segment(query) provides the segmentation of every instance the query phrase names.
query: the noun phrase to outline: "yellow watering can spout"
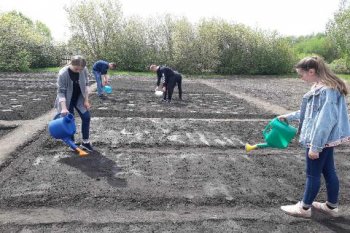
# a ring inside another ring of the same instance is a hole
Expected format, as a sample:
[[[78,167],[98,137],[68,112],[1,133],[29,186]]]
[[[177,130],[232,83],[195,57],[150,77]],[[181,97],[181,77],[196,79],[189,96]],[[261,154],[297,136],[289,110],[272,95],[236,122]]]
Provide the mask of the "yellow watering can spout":
[[[250,152],[250,151],[258,148],[262,148],[271,147],[266,143],[260,143],[255,145],[251,145],[247,143],[245,146],[246,152]]]
[[[251,145],[247,143],[245,146],[246,152],[251,152],[249,151],[253,150],[257,148],[257,145]]]
[[[75,150],[79,155],[80,157],[84,157],[88,155],[88,153],[83,150],[79,148],[75,148],[77,149]]]

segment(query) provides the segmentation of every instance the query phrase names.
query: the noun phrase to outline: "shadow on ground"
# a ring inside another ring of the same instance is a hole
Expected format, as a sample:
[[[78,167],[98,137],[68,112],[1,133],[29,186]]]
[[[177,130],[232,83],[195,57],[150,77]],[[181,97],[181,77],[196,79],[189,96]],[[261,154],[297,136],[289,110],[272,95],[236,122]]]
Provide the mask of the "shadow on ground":
[[[317,211],[315,211],[313,215],[312,219],[330,230],[333,232],[339,233],[350,232],[350,216],[342,216],[335,218],[329,218],[329,216],[324,214]]]
[[[88,176],[94,179],[99,180],[102,178],[106,178],[108,183],[109,184],[114,187],[120,187],[118,188],[126,187],[127,183],[126,179],[114,177],[123,170],[116,164],[116,162],[103,156],[99,151],[95,151],[90,153],[88,157],[68,157],[60,159],[59,162],[70,166],[76,168],[80,170]]]

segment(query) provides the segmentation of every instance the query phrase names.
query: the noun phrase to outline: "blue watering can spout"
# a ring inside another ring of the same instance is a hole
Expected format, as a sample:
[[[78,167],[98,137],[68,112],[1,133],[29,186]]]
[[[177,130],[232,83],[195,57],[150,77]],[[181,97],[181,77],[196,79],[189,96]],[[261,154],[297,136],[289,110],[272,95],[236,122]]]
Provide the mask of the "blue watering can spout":
[[[74,150],[75,150],[79,147],[69,138],[65,138],[61,140],[65,141],[64,142]]]

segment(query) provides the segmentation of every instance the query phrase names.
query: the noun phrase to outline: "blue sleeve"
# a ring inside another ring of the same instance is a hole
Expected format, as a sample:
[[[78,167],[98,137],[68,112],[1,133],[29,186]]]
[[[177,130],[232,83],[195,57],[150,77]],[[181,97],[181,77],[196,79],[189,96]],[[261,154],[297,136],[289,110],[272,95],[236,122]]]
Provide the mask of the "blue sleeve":
[[[288,122],[289,121],[296,121],[300,120],[300,110],[293,112],[285,115],[285,116]]]

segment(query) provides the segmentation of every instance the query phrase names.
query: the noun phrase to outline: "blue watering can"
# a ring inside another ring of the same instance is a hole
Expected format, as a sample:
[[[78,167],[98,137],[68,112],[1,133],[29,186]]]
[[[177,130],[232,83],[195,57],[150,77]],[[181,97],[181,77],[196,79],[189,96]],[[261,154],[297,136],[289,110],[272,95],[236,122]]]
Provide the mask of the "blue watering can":
[[[63,140],[66,144],[79,154],[79,156],[85,156],[88,154],[87,153],[79,148],[78,147],[71,139],[74,134],[75,134],[76,130],[76,126],[74,118],[75,117],[71,114],[67,114],[66,116],[55,119],[49,122],[48,128],[49,130],[50,135],[54,138]]]
[[[103,86],[103,91],[108,94],[111,94],[112,92],[112,87],[108,85],[104,85],[106,86]]]

